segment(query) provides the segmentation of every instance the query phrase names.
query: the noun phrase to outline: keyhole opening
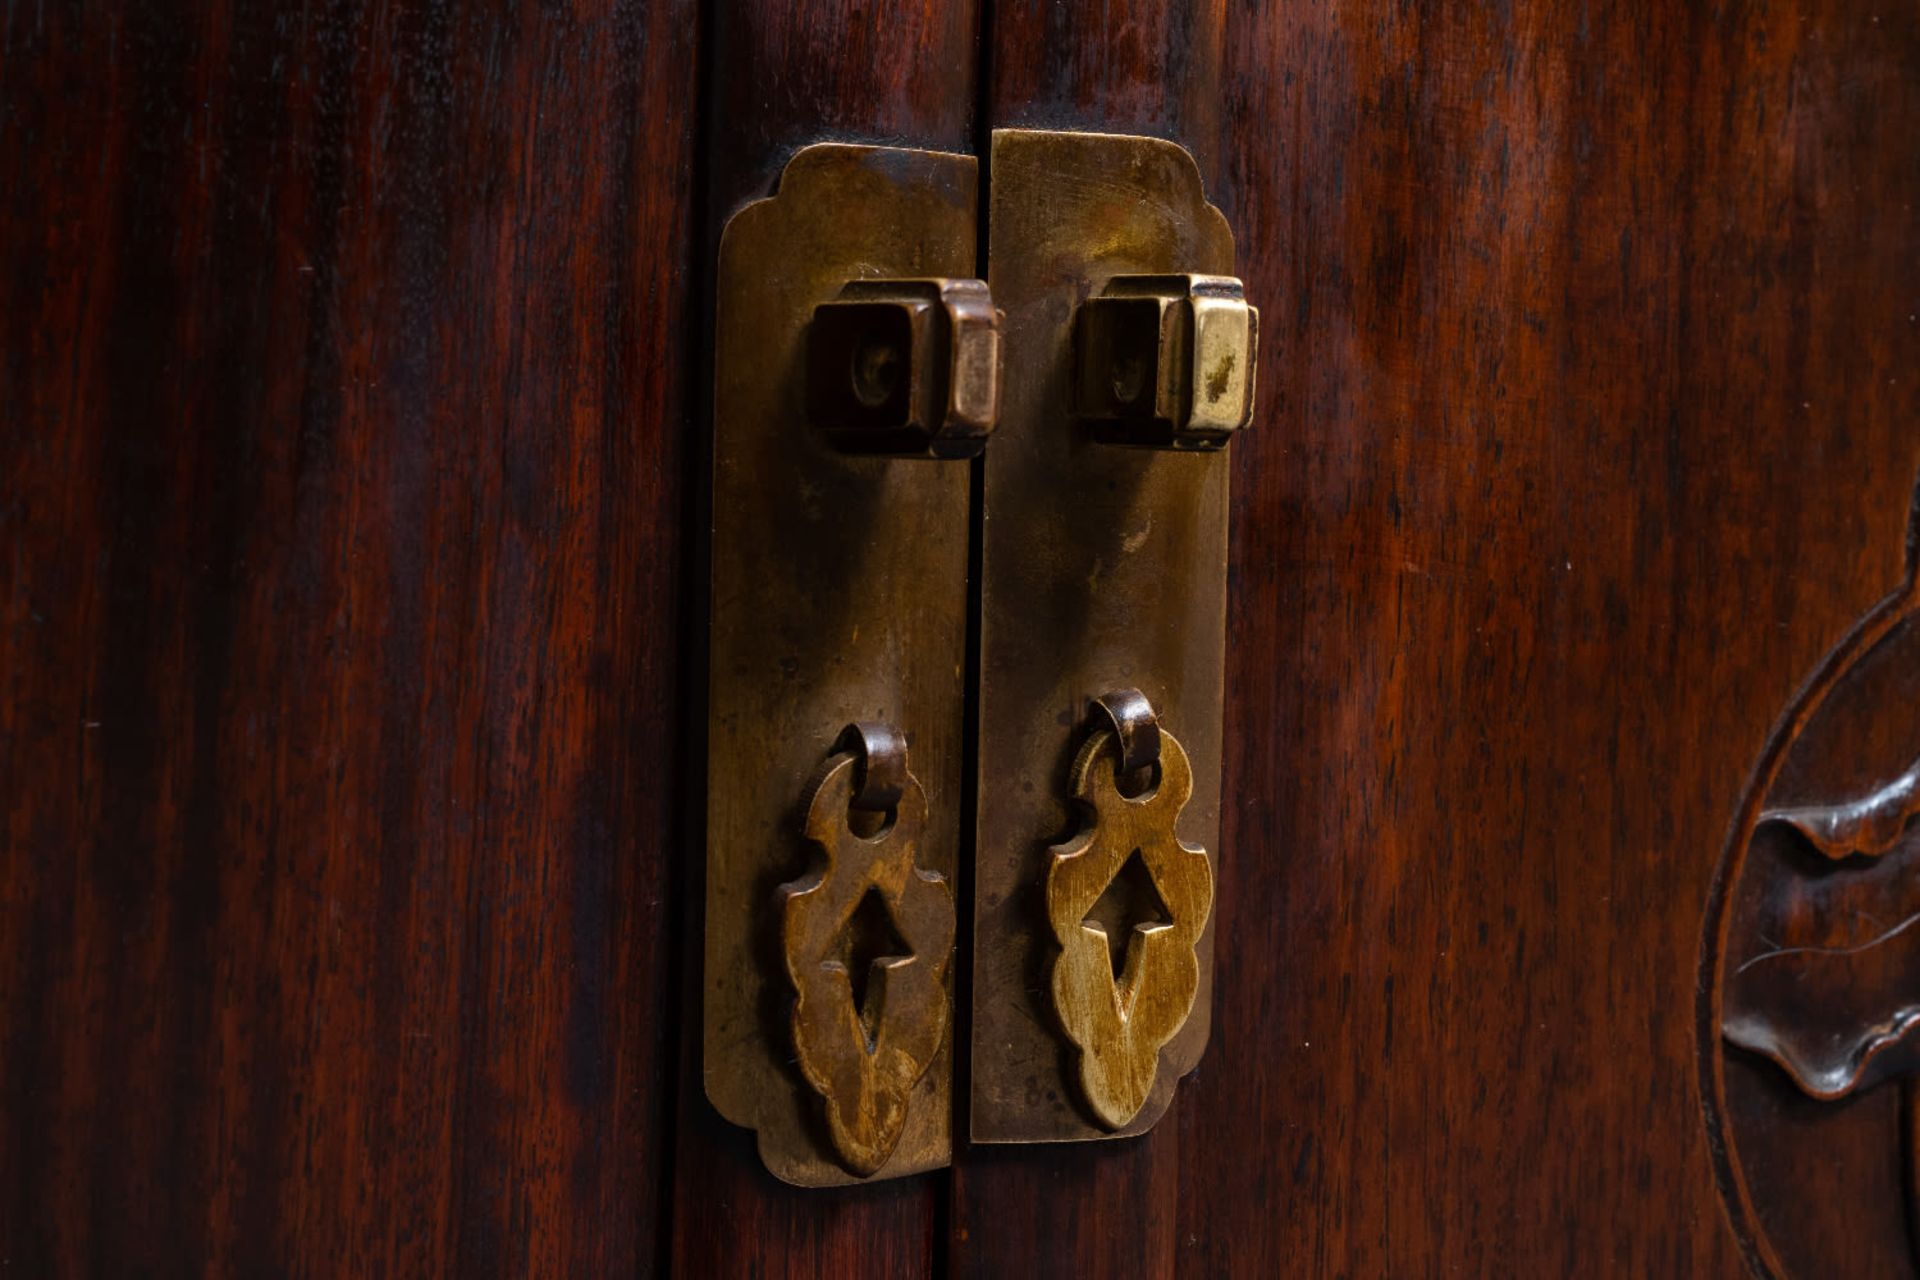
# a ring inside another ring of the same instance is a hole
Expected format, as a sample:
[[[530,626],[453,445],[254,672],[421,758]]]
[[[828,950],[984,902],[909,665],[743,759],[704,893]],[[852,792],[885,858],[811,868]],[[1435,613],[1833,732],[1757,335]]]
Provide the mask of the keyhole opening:
[[[1127,956],[1141,927],[1167,926],[1172,923],[1171,913],[1160,894],[1140,849],[1136,848],[1084,918],[1083,923],[1100,927],[1105,932],[1114,982],[1118,985],[1124,976]]]
[[[850,376],[853,393],[863,406],[879,409],[891,400],[899,384],[905,362],[903,353],[895,342],[877,327],[863,333],[854,348],[851,360]]]
[[[911,948],[899,934],[891,912],[879,890],[871,887],[861,898],[839,934],[837,960],[847,974],[852,997],[869,1054],[876,1050],[878,1030],[884,1011],[884,980],[876,980],[876,972],[889,961],[911,957]]]
[[[1113,366],[1112,391],[1116,402],[1124,406],[1134,406],[1141,400],[1146,390],[1148,373],[1148,362],[1144,355],[1137,351],[1127,351],[1119,355]]]

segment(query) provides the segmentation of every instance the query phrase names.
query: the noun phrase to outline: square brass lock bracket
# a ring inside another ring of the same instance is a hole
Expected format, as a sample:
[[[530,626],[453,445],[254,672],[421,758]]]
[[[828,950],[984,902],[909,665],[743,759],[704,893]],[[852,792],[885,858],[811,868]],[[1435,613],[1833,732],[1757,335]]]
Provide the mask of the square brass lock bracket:
[[[1251,417],[1259,313],[1247,304],[1241,282],[1233,277],[1188,275],[1122,276],[1109,280],[1103,293],[1080,306],[1075,319],[1075,412],[1102,442],[1132,446],[1202,450],[1222,448]]]
[[[999,321],[985,283],[976,279],[862,280],[846,283],[837,299],[815,308],[808,336],[808,411],[814,423],[840,448],[850,452],[956,459],[978,456],[993,428],[999,404]]]

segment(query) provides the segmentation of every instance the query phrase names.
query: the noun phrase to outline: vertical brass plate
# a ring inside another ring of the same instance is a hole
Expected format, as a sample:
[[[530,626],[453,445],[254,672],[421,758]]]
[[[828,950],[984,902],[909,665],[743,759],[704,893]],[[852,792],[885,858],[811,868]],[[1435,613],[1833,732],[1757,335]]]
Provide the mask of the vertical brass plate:
[[[1200,987],[1191,1016],[1161,1051],[1153,1089],[1135,1119],[1116,1131],[1102,1126],[1079,1094],[1075,1056],[1047,998],[1054,946],[1044,896],[1049,848],[1077,830],[1069,799],[1069,773],[1091,698],[1122,685],[1140,689],[1191,758],[1194,790],[1177,826],[1180,839],[1218,859],[1228,476],[1226,454],[1131,449],[1095,442],[1070,414],[1074,309],[1115,275],[1234,272],[1233,242],[1225,218],[1206,201],[1196,164],[1178,145],[1146,138],[1008,130],[993,135],[988,283],[1004,316],[1005,379],[1000,427],[986,452],[973,992],[971,1136],[981,1142],[1086,1140],[1142,1133],[1166,1110],[1179,1077],[1196,1066],[1209,1034],[1213,931],[1211,919],[1199,941]]]
[[[967,596],[969,476],[967,464],[837,453],[807,420],[804,358],[808,317],[853,279],[971,276],[976,252],[977,161],[969,156],[826,143],[803,149],[788,163],[776,195],[739,211],[723,233],[717,278],[705,946],[704,1071],[707,1095],[729,1121],[756,1129],[763,1161],[783,1181],[814,1186],[860,1182],[835,1160],[818,1099],[797,1073],[789,1016],[793,1001],[780,961],[779,886],[802,877],[810,862],[800,829],[809,787],[843,725],[878,720],[903,729],[929,805],[917,865],[953,880],[958,842]],[[899,1176],[949,1163],[951,1035],[912,1093],[902,1138],[874,1179]]]

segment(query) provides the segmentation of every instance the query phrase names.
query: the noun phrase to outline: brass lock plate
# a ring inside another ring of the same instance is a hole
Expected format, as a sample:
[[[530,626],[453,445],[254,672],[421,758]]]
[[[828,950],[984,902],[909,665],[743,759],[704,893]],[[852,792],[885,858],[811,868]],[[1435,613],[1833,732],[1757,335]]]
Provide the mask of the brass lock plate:
[[[901,957],[896,943],[863,957],[860,930],[914,940],[903,949],[950,947],[950,896],[958,853],[968,593],[969,464],[936,460],[975,453],[991,416],[993,357],[977,296],[947,279],[974,274],[978,162],[965,155],[822,143],[795,154],[774,196],[741,209],[724,231],[717,274],[704,999],[704,1071],[707,1094],[725,1118],[755,1130],[766,1167],[791,1184],[825,1186],[898,1176],[948,1164],[951,1151],[952,965],[947,954]],[[898,726],[910,748],[912,784],[889,845],[846,835],[847,814],[819,807],[851,786],[835,735],[857,721]],[[853,1018],[821,1021],[821,1008],[864,986],[887,1002],[939,1000],[864,1050],[839,1044]],[[876,1079],[905,1094],[861,1113],[843,1094],[870,1092]],[[869,875],[882,897],[832,891],[842,872]],[[831,920],[802,904],[830,902]]]
[[[1252,312],[1218,293],[1234,269],[1234,243],[1224,216],[1207,202],[1195,161],[1178,145],[1149,138],[1007,130],[993,134],[988,275],[1008,354],[1001,424],[985,455],[970,1122],[975,1142],[1091,1140],[1144,1132],[1165,1112],[1180,1077],[1196,1066],[1209,1035],[1213,931],[1211,914],[1193,942],[1198,988],[1140,1098],[1101,1101],[1083,1084],[1077,1043],[1094,1033],[1067,1031],[1052,991],[1063,953],[1049,911],[1050,859],[1086,822],[1074,789],[1089,703],[1115,687],[1138,689],[1180,746],[1193,791],[1177,818],[1178,843],[1218,859],[1229,460],[1218,448],[1246,418],[1252,393]],[[1102,928],[1162,927],[1122,915]]]

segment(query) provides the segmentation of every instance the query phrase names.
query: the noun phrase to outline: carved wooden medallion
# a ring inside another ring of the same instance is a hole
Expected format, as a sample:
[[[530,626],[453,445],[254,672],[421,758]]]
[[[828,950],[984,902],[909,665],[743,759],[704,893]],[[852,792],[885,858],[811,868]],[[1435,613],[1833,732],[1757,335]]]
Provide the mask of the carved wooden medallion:
[[[1756,1269],[1775,1276],[1920,1275],[1914,1197],[1920,1178],[1914,1130],[1920,1065],[1920,654],[1920,579],[1915,576],[1918,523],[1910,533],[1906,583],[1866,616],[1818,670],[1782,721],[1743,803],[1716,882],[1703,958],[1701,1024],[1705,1103],[1731,1216]],[[1838,1152],[1883,1152],[1882,1159],[1836,1159]]]
[[[955,933],[954,905],[944,877],[915,865],[916,843],[927,816],[927,797],[909,772],[891,823],[864,835],[849,823],[857,757],[847,752],[830,759],[808,805],[804,834],[820,859],[808,876],[780,888],[784,964],[796,994],[791,1025],[798,1068],[822,1101],[833,1149],[847,1170],[863,1178],[881,1169],[901,1138],[913,1089],[941,1048],[949,1017],[945,978]]]
[[[1722,1026],[1728,1042],[1771,1059],[1810,1097],[1833,1101],[1920,1066],[1920,900],[1920,834],[1907,838],[1919,804],[1920,762],[1890,783],[1861,797],[1830,805],[1810,805],[1762,812],[1754,840],[1775,842],[1786,855],[1770,868],[1773,893],[1764,910],[1766,928],[1754,930],[1761,948],[1741,961],[1724,980]]]
[[[1069,786],[1091,816],[1077,837],[1053,849],[1046,887],[1048,918],[1061,950],[1053,966],[1051,984],[1056,1014],[1079,1053],[1079,1079],[1087,1103],[1103,1124],[1120,1129],[1142,1109],[1153,1087],[1161,1048],[1176,1035],[1191,1013],[1200,979],[1196,948],[1212,906],[1212,871],[1205,852],[1178,841],[1174,825],[1192,793],[1193,779],[1187,754],[1174,737],[1161,729],[1159,782],[1136,797],[1120,792],[1115,734],[1104,729],[1091,734],[1073,763]]]

